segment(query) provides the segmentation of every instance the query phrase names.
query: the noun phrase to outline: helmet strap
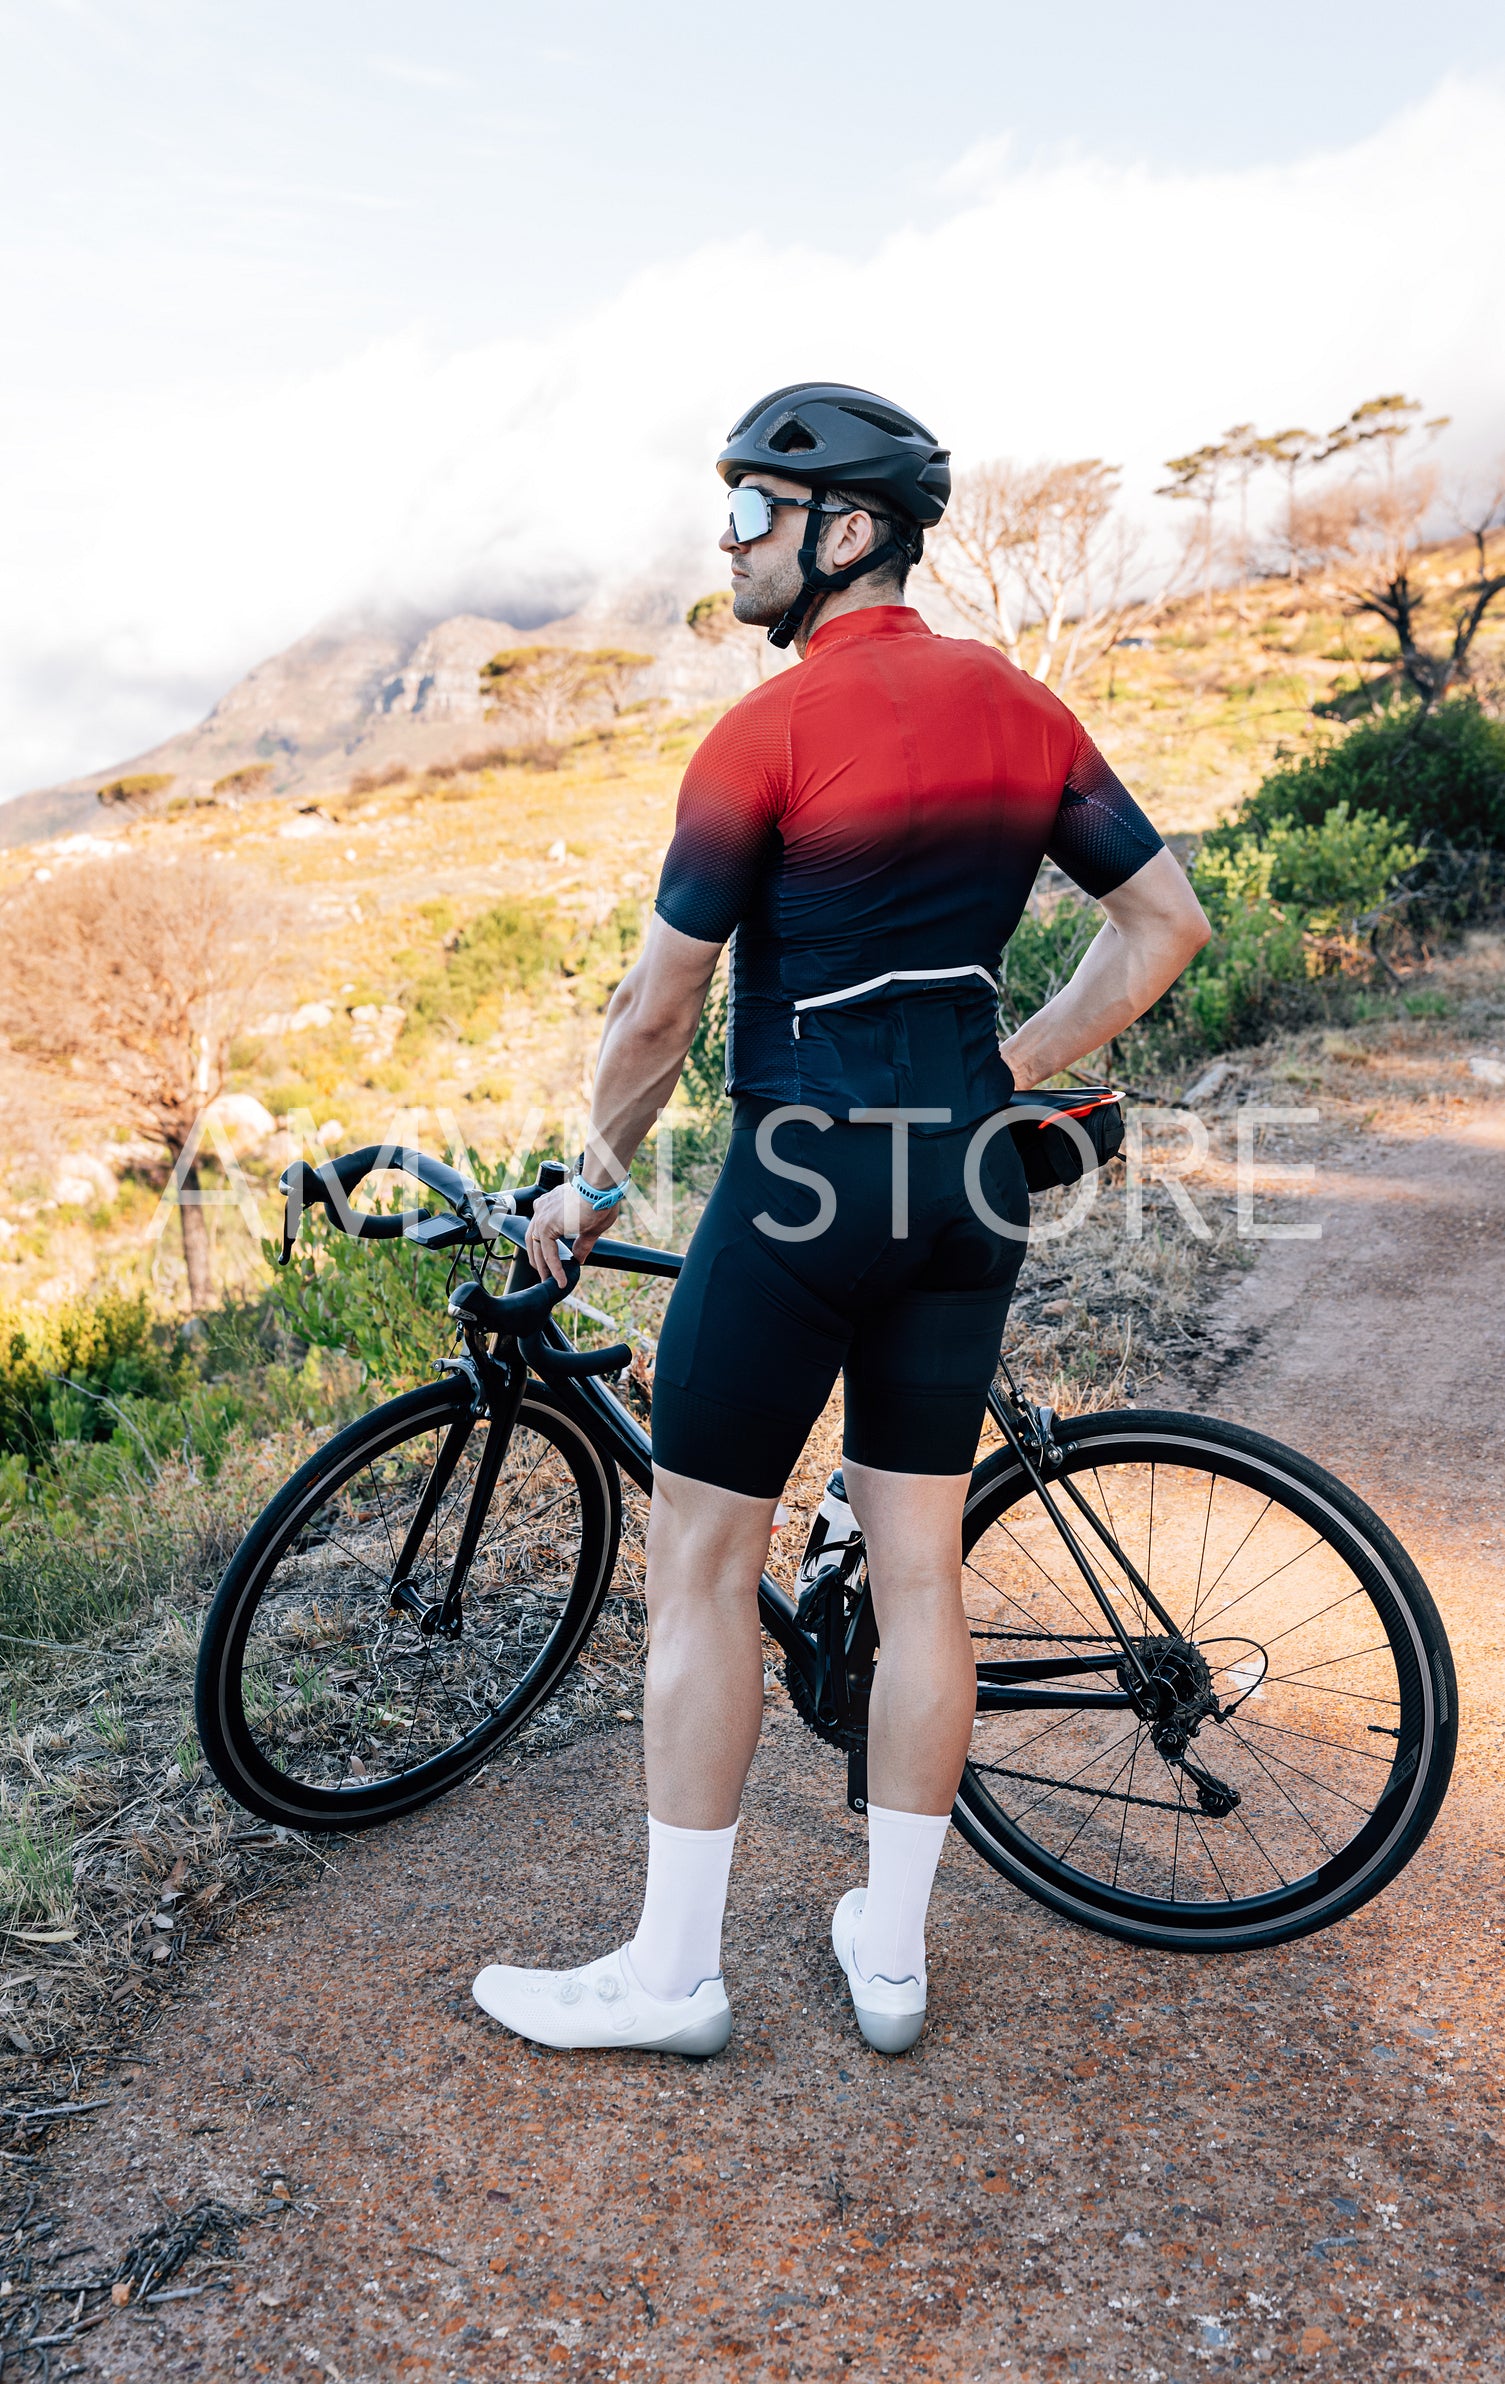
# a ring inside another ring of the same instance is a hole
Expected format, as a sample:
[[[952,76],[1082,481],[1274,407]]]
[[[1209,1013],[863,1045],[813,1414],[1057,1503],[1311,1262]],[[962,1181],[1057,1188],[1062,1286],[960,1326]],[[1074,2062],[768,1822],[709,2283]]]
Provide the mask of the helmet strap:
[[[800,592],[775,625],[767,631],[768,643],[778,649],[786,648],[797,635],[821,596],[843,590],[902,552],[899,543],[891,537],[839,572],[829,574],[819,569],[816,561],[823,524],[832,517],[816,503],[807,510],[805,531],[797,557],[802,578]]]

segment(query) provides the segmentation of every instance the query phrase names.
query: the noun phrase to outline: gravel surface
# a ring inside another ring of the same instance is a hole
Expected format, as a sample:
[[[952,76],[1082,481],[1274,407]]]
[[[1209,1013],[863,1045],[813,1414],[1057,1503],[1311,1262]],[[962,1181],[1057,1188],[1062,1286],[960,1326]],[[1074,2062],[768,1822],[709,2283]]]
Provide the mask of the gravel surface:
[[[1458,1659],[1464,1731],[1452,1796],[1426,1848],[1387,1895],[1325,1935],[1258,1957],[1164,1957],[1088,1935],[1015,1895],[953,1836],[933,1904],[931,2025],[914,2056],[884,2063],[857,2036],[827,1944],[830,1906],[861,1873],[861,1827],[844,1809],[844,1771],[773,1691],[733,1879],[725,1962],[737,2032],[720,2061],[536,2053],[487,2023],[469,2002],[470,1976],[488,1958],[566,1963],[620,1943],[634,1919],[642,1837],[638,1731],[625,1727],[533,1760],[354,1847],[256,1936],[209,1954],[114,2103],[66,2157],[69,2236],[107,2249],[204,2196],[256,2213],[227,2288],[113,2317],[66,2355],[86,2377],[290,2375],[358,2379],[873,2377],[1138,2379],[1502,2375],[1501,1948],[1505,1932],[1502,1440],[1505,1436],[1505,1102],[1424,1139],[1366,1143],[1315,1202],[1325,1240],[1275,1242],[1219,1305],[1220,1352],[1185,1397],[1272,1430],[1346,1472],[1418,1555],[1444,1610]]]

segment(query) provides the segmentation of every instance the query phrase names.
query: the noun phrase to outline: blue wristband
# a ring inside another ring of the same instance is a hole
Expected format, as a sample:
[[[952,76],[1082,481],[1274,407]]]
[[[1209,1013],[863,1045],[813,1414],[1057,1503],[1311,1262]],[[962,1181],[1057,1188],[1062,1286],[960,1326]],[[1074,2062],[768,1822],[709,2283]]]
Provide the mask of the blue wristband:
[[[591,1186],[585,1179],[581,1170],[577,1167],[570,1180],[570,1189],[587,1202],[593,1210],[602,1211],[619,1205],[630,1186],[630,1180],[616,1186],[601,1188]]]

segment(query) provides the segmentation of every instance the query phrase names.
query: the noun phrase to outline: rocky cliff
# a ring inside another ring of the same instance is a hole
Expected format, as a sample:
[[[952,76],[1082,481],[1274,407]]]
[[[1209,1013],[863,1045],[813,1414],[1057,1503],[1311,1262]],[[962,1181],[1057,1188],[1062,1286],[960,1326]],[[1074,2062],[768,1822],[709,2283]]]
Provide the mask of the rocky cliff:
[[[0,844],[16,845],[91,826],[101,819],[97,790],[128,773],[170,776],[175,794],[204,794],[231,773],[260,764],[271,768],[263,791],[306,800],[344,786],[357,774],[447,764],[506,733],[489,719],[479,669],[499,648],[536,643],[624,647],[654,656],[631,690],[633,698],[659,698],[680,711],[736,697],[773,661],[760,632],[737,632],[722,643],[708,643],[685,627],[682,597],[670,587],[630,589],[572,616],[529,629],[471,613],[399,628],[372,624],[316,631],[253,669],[221,699],[204,721],[129,761],[0,806]]]

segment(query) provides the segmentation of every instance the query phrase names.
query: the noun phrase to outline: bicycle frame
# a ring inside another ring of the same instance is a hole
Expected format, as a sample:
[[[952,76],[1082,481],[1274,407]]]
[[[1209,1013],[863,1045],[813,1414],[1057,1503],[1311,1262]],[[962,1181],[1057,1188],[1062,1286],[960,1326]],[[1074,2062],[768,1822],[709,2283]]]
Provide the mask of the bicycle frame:
[[[653,1484],[652,1446],[649,1437],[601,1378],[551,1384],[552,1394],[574,1408],[578,1422],[590,1421],[595,1436],[629,1479],[650,1497]],[[788,1658],[802,1663],[809,1657],[811,1643],[797,1623],[794,1604],[765,1571],[760,1578],[758,1597],[761,1623]],[[602,1243],[593,1250],[589,1263],[615,1271],[673,1280],[681,1273],[682,1255],[645,1246]],[[520,1249],[509,1274],[508,1290],[525,1288],[537,1278]],[[543,1338],[566,1355],[572,1346],[552,1319]]]
[[[331,1209],[342,1229],[375,1239],[401,1235],[434,1250],[507,1238],[513,1245],[506,1303],[454,1294],[451,1311],[462,1320],[468,1357],[459,1364],[471,1376],[494,1424],[441,1607],[423,1601],[407,1580],[408,1564],[470,1432],[467,1421],[447,1443],[394,1570],[392,1602],[411,1611],[422,1630],[454,1638],[462,1633],[465,1580],[532,1364],[554,1397],[631,1481],[652,1495],[652,1442],[600,1377],[620,1361],[577,1352],[556,1323],[553,1286],[544,1291],[526,1253],[523,1216],[564,1171],[549,1162],[528,1192],[490,1202],[454,1171],[418,1152],[370,1147],[313,1172],[300,1164],[282,1178],[289,1200],[284,1232],[284,1260],[297,1231],[293,1205],[312,1197]],[[987,1401],[1018,1469],[1044,1509],[1104,1621],[1103,1636],[1079,1635],[1090,1653],[1022,1656],[978,1663],[977,1711],[1118,1708],[1139,1714],[1157,1751],[1231,1811],[1239,1798],[1185,1756],[1200,1717],[1226,1718],[1203,1685],[1194,1711],[1166,1660],[1172,1649],[1186,1654],[1179,1627],[1066,1473],[1050,1408],[1028,1406],[1005,1365],[1006,1394],[993,1382]],[[760,1622],[800,1675],[808,1719],[849,1748],[849,1802],[866,1802],[862,1729],[877,1646],[869,1585],[864,1579],[850,1614],[845,1599],[858,1559],[853,1556],[833,1585],[826,1567],[811,1586],[810,1627],[766,1571],[758,1586]],[[447,1202],[446,1213],[388,1216],[350,1213],[346,1194],[374,1168],[394,1164],[414,1174]],[[1047,1487],[1052,1474],[1164,1637],[1128,1628],[1093,1567],[1085,1543]],[[680,1254],[603,1238],[590,1252],[590,1263],[612,1270],[673,1281],[683,1270]],[[1090,1689],[1060,1685],[1066,1680],[1112,1672],[1116,1686]],[[972,1483],[975,1498],[996,1482],[996,1468]]]
[[[1026,1409],[1010,1379],[1013,1409],[994,1384],[988,1396],[990,1409],[1104,1615],[1107,1629],[1098,1653],[1073,1657],[1027,1657],[978,1664],[978,1711],[1099,1707],[1131,1709],[1136,1701],[1123,1689],[1090,1690],[1052,1686],[1072,1676],[1099,1674],[1127,1662],[1138,1681],[1148,1685],[1148,1669],[1092,1569],[1081,1543],[1052,1497],[1043,1474],[1053,1458],[1050,1411]],[[589,1419],[597,1436],[630,1480],[652,1495],[652,1449],[647,1435],[599,1377],[552,1385],[554,1395],[575,1406],[578,1421]],[[787,1657],[810,1671],[813,1641],[799,1623],[793,1602],[764,1571],[758,1591],[761,1624]],[[674,1280],[684,1264],[681,1254],[604,1240],[591,1252],[590,1264],[616,1271]],[[1169,1635],[1176,1636],[1176,1625],[1069,1481],[1064,1486]],[[520,1248],[509,1276],[509,1289],[525,1289],[537,1279]],[[544,1339],[564,1355],[572,1346],[552,1319]],[[1026,1445],[1021,1423],[1037,1436],[1039,1464]]]

